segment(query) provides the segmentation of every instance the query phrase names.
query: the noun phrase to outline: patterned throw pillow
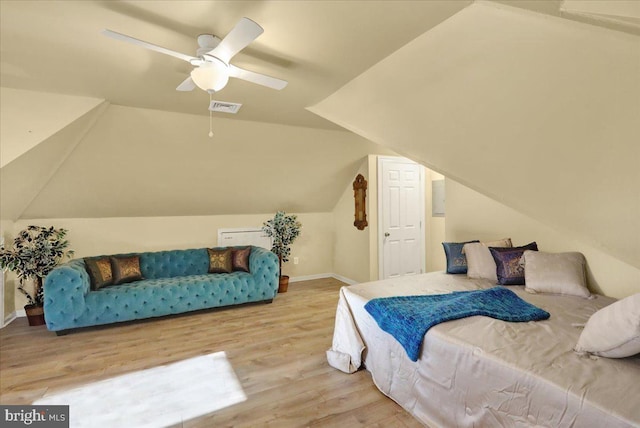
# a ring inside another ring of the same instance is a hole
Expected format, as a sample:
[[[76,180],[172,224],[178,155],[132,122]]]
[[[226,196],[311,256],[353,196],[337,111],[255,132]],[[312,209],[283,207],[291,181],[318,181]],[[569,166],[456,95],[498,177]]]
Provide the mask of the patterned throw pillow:
[[[496,263],[497,271],[498,284],[505,285],[525,285],[525,273],[524,260],[521,258],[526,250],[538,251],[536,241],[524,246],[509,248],[502,248],[490,247],[489,249]]]
[[[107,255],[106,257],[86,258],[84,260],[87,272],[89,274],[91,286],[91,290],[95,291],[99,289],[113,284],[113,278],[110,258]]]
[[[226,249],[207,249],[209,256],[209,273],[231,273],[233,269],[232,258],[232,251],[231,247]]]
[[[143,279],[140,268],[140,260],[139,256],[112,256],[110,259],[114,285],[132,282]]]
[[[447,265],[446,272],[449,274],[467,274],[467,263],[465,255],[462,252],[464,245],[468,243],[479,242],[477,239],[472,241],[462,242],[457,243],[453,242],[443,242],[442,244],[445,252]]]
[[[249,272],[249,259],[251,252],[251,247],[248,247],[240,249],[232,249],[232,271],[238,271]]]

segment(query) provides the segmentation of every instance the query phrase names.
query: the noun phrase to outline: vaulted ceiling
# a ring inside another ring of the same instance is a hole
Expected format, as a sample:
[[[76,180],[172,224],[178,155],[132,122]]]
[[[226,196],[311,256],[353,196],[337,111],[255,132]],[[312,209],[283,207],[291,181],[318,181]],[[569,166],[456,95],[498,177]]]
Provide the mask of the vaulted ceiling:
[[[501,202],[546,223],[586,234],[600,248],[638,267],[640,243],[625,243],[625,230],[638,233],[635,206],[638,175],[630,164],[638,156],[627,140],[634,130],[636,84],[629,93],[625,88],[640,61],[633,48],[638,40],[640,18],[635,1],[528,0],[472,1],[21,1],[0,1],[1,215],[2,219],[262,213],[282,208],[299,212],[330,211],[366,154],[401,152]],[[244,104],[238,115],[215,114],[212,121],[214,137],[209,139],[208,94],[198,89],[192,92],[174,91],[192,69],[187,62],[102,36],[104,27],[189,55],[195,54],[197,35],[210,32],[223,38],[244,15],[262,25],[265,33],[231,60],[238,66],[290,81],[285,90],[277,91],[234,79],[214,99]],[[567,160],[579,147],[563,143],[584,139],[587,149],[579,159],[594,160],[596,181],[573,163],[565,171],[556,160],[543,181],[547,188],[558,184],[563,193],[541,193],[534,178],[542,161],[561,153]],[[509,147],[519,143],[517,151],[541,162],[526,165],[530,177],[501,182],[500,167],[517,174],[517,164],[507,164]],[[562,195],[577,190],[575,210],[583,209],[574,225],[570,213],[557,215],[564,206]],[[517,17],[520,27],[505,24],[504,15]],[[607,69],[615,73],[603,87],[597,83],[609,75]],[[632,204],[615,205],[621,198],[632,199]],[[611,226],[607,211],[620,221]],[[590,196],[583,179],[597,191]],[[487,164],[484,170],[472,161],[480,159]],[[573,110],[564,126],[562,113]],[[618,174],[616,162],[628,172]],[[600,88],[592,98],[591,85]],[[608,63],[597,64],[601,54]]]

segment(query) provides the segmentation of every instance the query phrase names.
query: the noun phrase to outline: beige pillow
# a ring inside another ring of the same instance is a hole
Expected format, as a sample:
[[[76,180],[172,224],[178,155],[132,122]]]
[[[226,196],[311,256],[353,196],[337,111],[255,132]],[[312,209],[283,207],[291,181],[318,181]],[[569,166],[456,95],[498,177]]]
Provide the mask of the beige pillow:
[[[462,253],[465,254],[467,261],[467,276],[470,278],[482,278],[491,280],[497,283],[496,265],[495,261],[490,252],[488,247],[512,247],[512,243],[510,238],[505,238],[500,240],[475,243],[469,243],[464,245]]]
[[[586,262],[584,256],[580,253],[576,252],[558,253],[548,253],[536,251],[525,251],[523,257],[524,261],[525,283],[525,290],[534,293],[549,293],[569,295],[584,297],[590,297],[590,293],[587,287],[585,268]]]
[[[581,334],[575,348],[576,352],[585,352],[604,357],[613,358],[622,358],[640,354],[640,292],[614,303],[599,310],[590,317]]]

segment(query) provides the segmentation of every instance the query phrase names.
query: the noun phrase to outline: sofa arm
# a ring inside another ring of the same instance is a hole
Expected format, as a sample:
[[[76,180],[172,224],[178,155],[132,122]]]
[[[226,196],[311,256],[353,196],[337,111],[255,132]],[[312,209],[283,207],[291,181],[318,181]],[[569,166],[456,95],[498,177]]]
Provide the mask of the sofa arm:
[[[256,283],[264,284],[271,290],[273,290],[273,297],[277,294],[279,278],[279,264],[278,257],[270,251],[261,247],[254,247],[252,249],[249,264],[251,274],[254,276]]]
[[[49,330],[58,330],[57,325],[69,325],[69,318],[74,318],[79,316],[85,311],[85,295],[90,291],[90,280],[82,259],[76,259],[57,267],[50,272],[45,279],[44,284],[44,304],[45,320]]]

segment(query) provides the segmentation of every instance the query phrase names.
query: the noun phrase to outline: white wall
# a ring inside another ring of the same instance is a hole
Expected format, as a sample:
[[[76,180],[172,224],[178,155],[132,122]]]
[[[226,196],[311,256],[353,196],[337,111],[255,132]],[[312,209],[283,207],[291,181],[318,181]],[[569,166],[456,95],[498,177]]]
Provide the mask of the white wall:
[[[533,241],[537,242],[540,251],[551,252],[579,251],[586,256],[589,287],[593,292],[619,298],[640,292],[640,270],[602,252],[577,236],[550,227],[489,198],[450,179],[446,179],[446,240],[451,241],[464,241],[472,239],[491,240],[508,237],[512,239],[514,246],[521,246]]]

